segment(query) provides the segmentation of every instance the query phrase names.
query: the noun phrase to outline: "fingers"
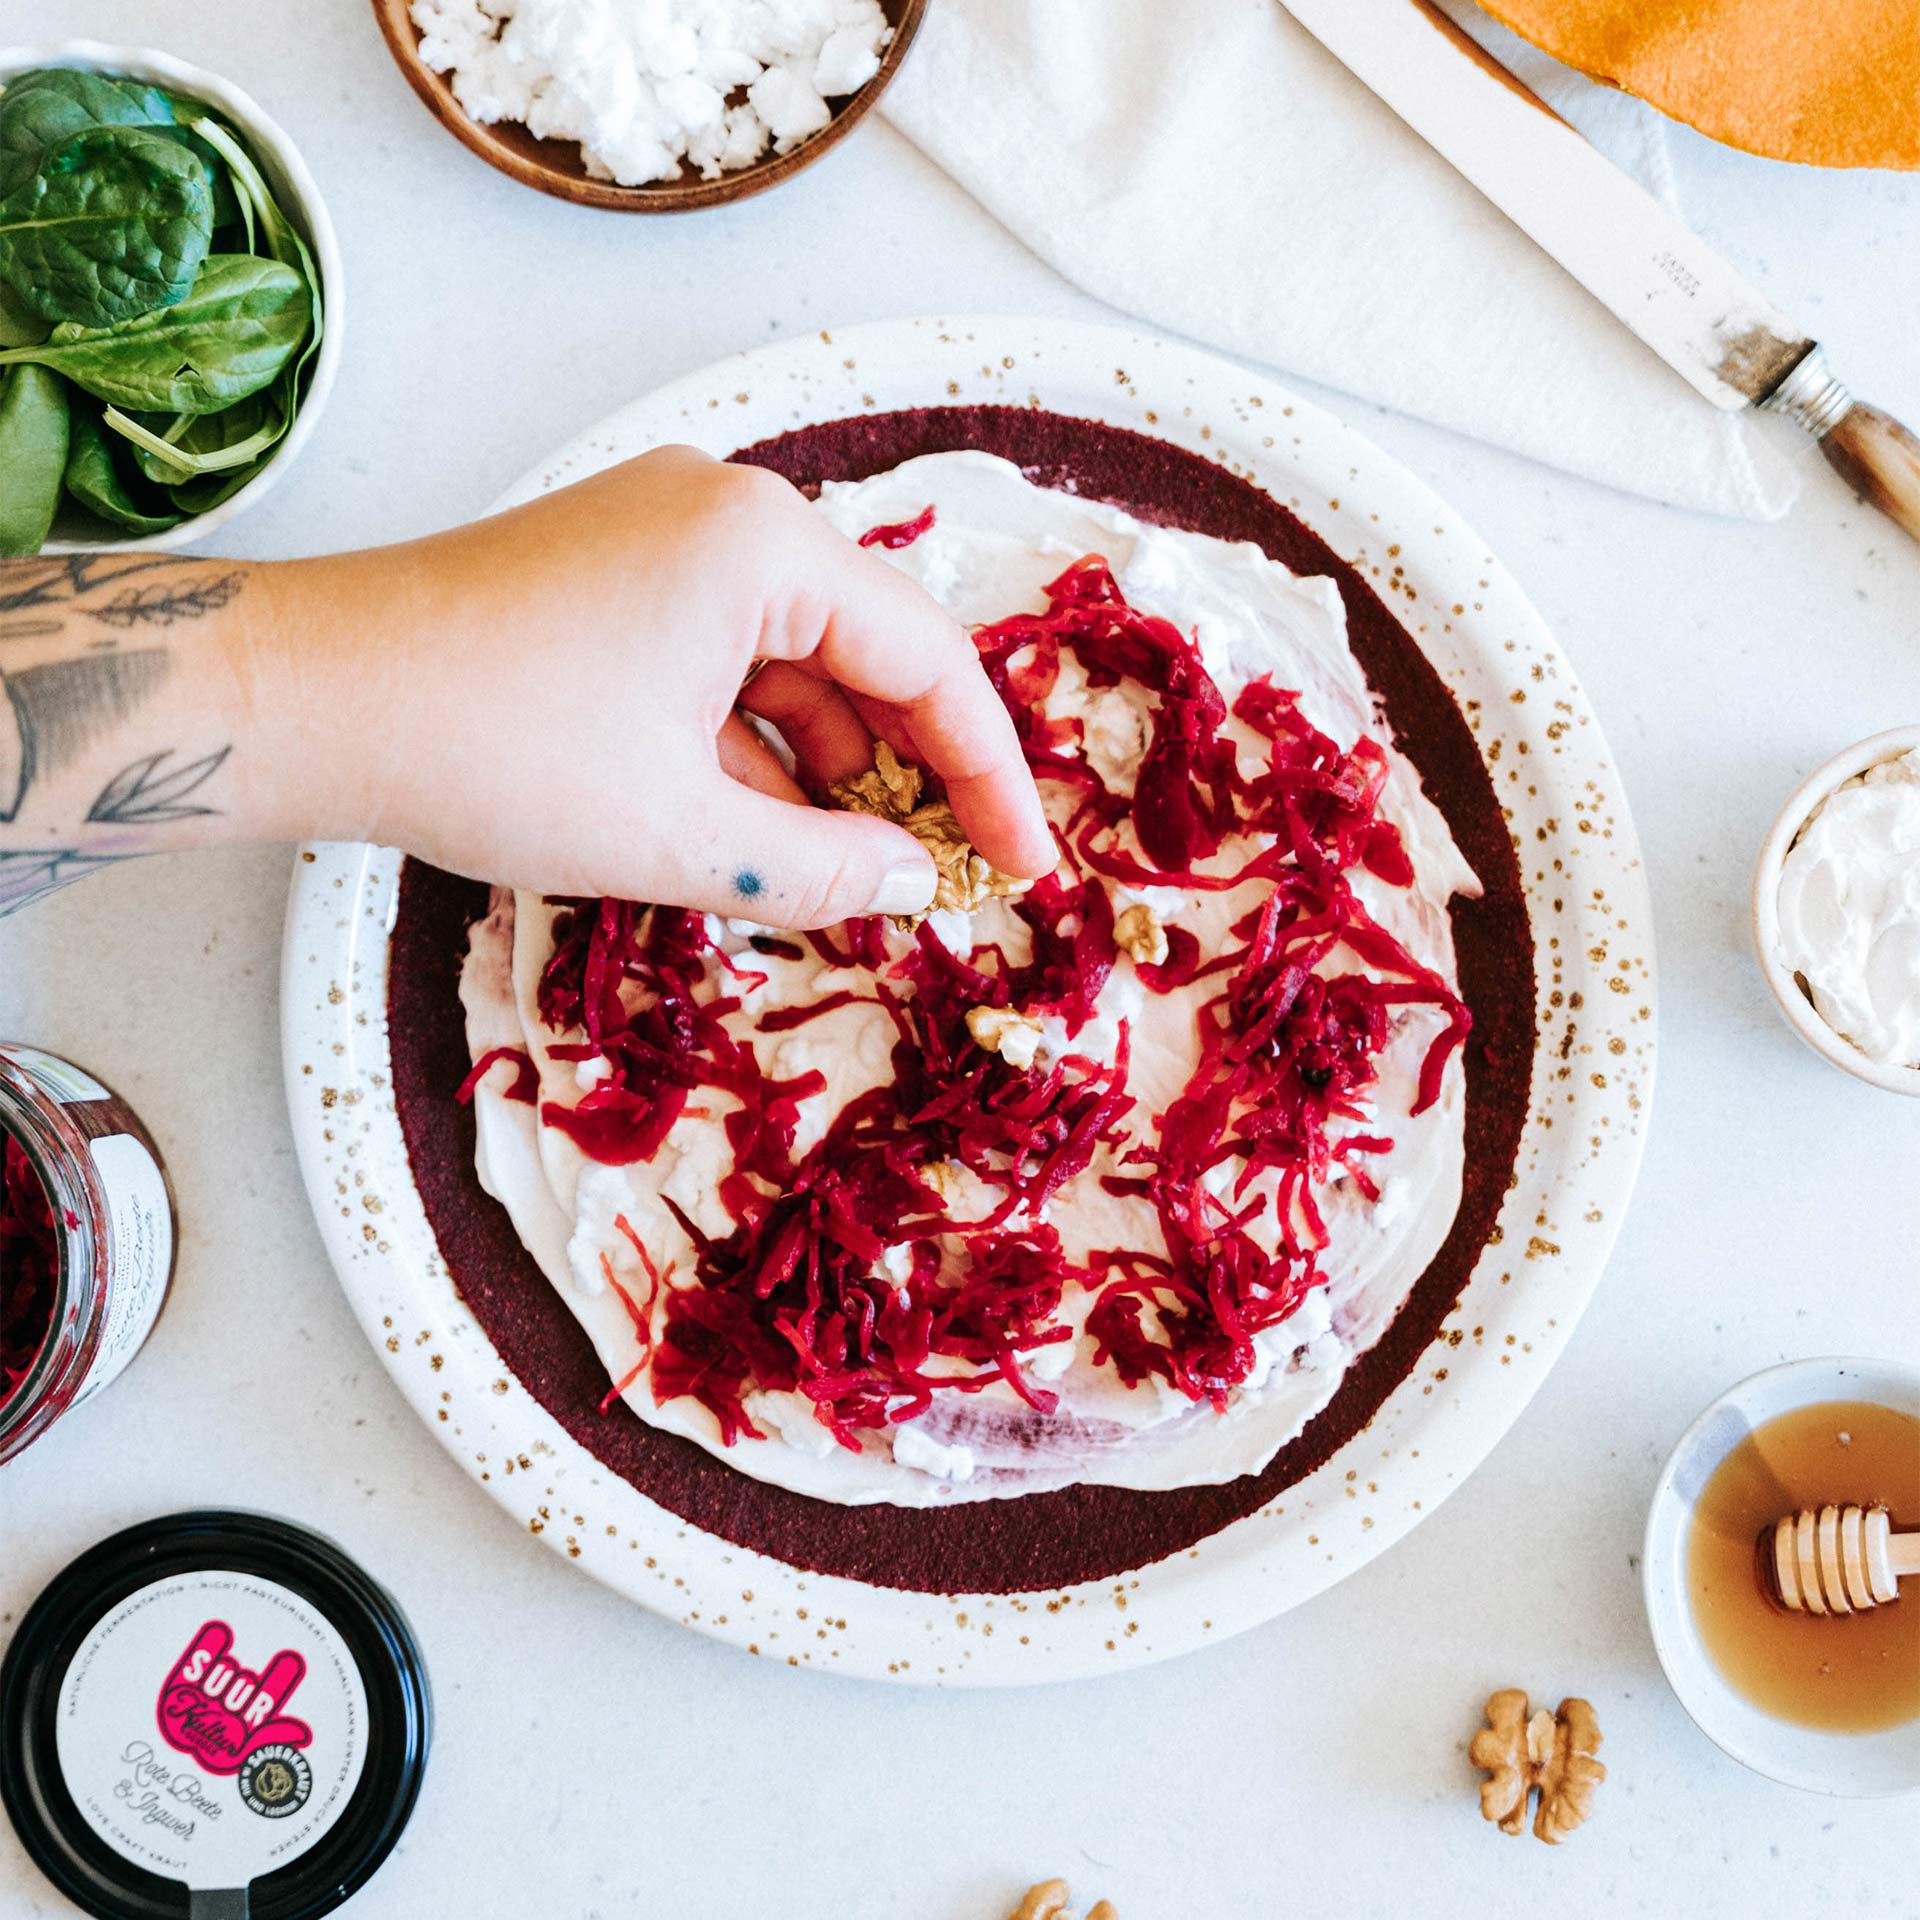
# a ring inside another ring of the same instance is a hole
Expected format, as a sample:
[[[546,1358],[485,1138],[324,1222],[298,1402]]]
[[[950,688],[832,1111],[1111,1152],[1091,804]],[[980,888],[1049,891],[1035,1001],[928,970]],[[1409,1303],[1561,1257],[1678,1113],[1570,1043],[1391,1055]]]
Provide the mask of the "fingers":
[[[849,692],[885,702],[899,710],[926,765],[941,777],[960,822],[977,848],[998,868],[1024,878],[1049,872],[1058,855],[1010,718],[985,674],[969,637],[914,580],[822,525],[820,590],[825,596],[824,616],[790,623],[763,636],[768,654],[791,660],[811,654]]]
[[[728,777],[773,797],[806,805],[807,795],[763,739],[736,713],[728,716],[716,740],[719,764]]]
[[[771,723],[788,743],[800,768],[818,788],[858,776],[872,765],[873,737],[844,692],[830,680],[820,678],[784,662],[772,661],[741,692],[739,706]]]
[[[706,781],[687,781],[682,805],[670,821],[650,820],[643,835],[627,836],[632,859],[644,862],[644,875],[609,874],[603,890],[633,898],[665,899],[694,908],[779,927],[813,928],[875,913],[905,915],[926,910],[938,883],[932,860],[916,839],[900,828],[867,815],[827,810],[759,790],[715,774]]]

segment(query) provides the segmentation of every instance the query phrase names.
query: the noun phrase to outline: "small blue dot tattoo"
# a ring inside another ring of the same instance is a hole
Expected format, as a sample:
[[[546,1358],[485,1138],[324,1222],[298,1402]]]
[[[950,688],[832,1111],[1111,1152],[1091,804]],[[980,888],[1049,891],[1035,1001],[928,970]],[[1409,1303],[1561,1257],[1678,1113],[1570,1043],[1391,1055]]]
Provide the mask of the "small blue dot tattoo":
[[[743,869],[735,874],[733,884],[738,895],[747,899],[756,898],[763,890],[765,884],[761,876],[751,869]]]

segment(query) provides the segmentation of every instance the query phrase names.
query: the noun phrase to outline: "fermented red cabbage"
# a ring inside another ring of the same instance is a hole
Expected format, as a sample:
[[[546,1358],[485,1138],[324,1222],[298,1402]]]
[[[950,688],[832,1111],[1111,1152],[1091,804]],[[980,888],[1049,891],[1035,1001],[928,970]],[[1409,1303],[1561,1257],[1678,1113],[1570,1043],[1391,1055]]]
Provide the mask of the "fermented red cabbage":
[[[718,951],[698,914],[611,900],[562,902],[537,999],[556,1060],[595,1063],[581,1097],[540,1110],[591,1158],[617,1165],[650,1159],[682,1117],[720,1114],[734,1162],[717,1189],[730,1229],[712,1236],[666,1199],[696,1256],[676,1283],[621,1220],[651,1282],[644,1302],[604,1268],[633,1322],[642,1356],[608,1401],[646,1375],[657,1401],[688,1397],[710,1410],[727,1442],[764,1436],[747,1405],[755,1392],[796,1394],[843,1446],[925,1413],[939,1392],[976,1393],[999,1381],[1042,1416],[1057,1402],[1022,1366],[1029,1354],[1073,1337],[1058,1315],[1070,1289],[1095,1294],[1085,1322],[1095,1357],[1131,1388],[1155,1380],[1219,1408],[1263,1366],[1255,1337],[1285,1322],[1325,1276],[1319,1190],[1336,1178],[1377,1199],[1376,1165],[1395,1145],[1372,1118],[1380,1055],[1409,1019],[1431,1023],[1413,1111],[1430,1106],[1471,1023],[1460,998],[1371,917],[1352,882],[1359,870],[1394,888],[1414,879],[1400,835],[1378,812],[1389,758],[1370,738],[1345,751],[1305,720],[1294,694],[1256,679],[1228,707],[1188,635],[1129,606],[1104,561],[1089,555],[1050,584],[1047,609],[979,629],[975,642],[1038,780],[1068,794],[1060,868],[1002,907],[1024,928],[1027,957],[1010,963],[1003,941],[953,953],[926,921],[898,959],[877,917],[801,937],[848,985],[746,1018],[748,999],[765,980]],[[1134,970],[1159,995],[1218,981],[1196,1006],[1197,1065],[1172,1105],[1129,1132],[1130,1026],[1117,1022],[1109,1058],[1080,1046],[1114,970],[1115,885],[1259,893],[1220,952],[1206,954],[1187,927],[1168,925],[1165,959]],[[851,1099],[809,1152],[794,1154],[801,1104],[827,1085],[820,1072],[771,1078],[749,1035],[779,1036],[858,1003],[881,1006],[893,1028],[890,1080]],[[1150,703],[1146,744],[1131,793],[1116,792],[1084,755],[1080,723],[1044,712],[1069,652],[1089,685]],[[1098,1165],[1105,1188],[1152,1205],[1159,1245],[1104,1250],[1071,1264],[1042,1210],[1067,1183]],[[966,1016],[984,1007],[1057,1022],[1065,1041],[1023,1068],[976,1043]],[[984,1216],[951,1218],[939,1167],[958,1163],[989,1196]],[[904,546],[933,523],[928,513],[869,533],[867,544]],[[766,960],[802,960],[801,942],[762,934],[749,943]]]

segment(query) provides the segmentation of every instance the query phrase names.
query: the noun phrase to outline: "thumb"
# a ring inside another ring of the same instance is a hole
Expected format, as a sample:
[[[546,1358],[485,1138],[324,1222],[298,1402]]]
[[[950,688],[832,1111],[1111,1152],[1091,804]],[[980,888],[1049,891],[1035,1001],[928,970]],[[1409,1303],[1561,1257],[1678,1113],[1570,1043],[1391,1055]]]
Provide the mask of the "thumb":
[[[652,890],[639,895],[783,928],[807,929],[874,914],[908,915],[923,912],[930,906],[939,877],[927,850],[905,829],[864,814],[827,810],[762,792],[721,776],[689,800],[684,825]]]

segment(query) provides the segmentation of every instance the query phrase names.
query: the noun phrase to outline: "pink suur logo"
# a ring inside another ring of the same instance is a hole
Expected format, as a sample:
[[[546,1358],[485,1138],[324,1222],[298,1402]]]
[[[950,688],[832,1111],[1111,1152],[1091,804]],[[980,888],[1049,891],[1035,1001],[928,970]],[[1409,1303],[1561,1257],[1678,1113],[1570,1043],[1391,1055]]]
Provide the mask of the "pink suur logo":
[[[302,1748],[313,1739],[309,1725],[280,1712],[304,1675],[307,1663],[296,1651],[277,1651],[258,1674],[243,1667],[231,1656],[233,1634],[226,1622],[209,1621],[199,1629],[161,1688],[156,1714],[163,1739],[216,1774],[236,1774],[251,1752],[273,1743]]]

